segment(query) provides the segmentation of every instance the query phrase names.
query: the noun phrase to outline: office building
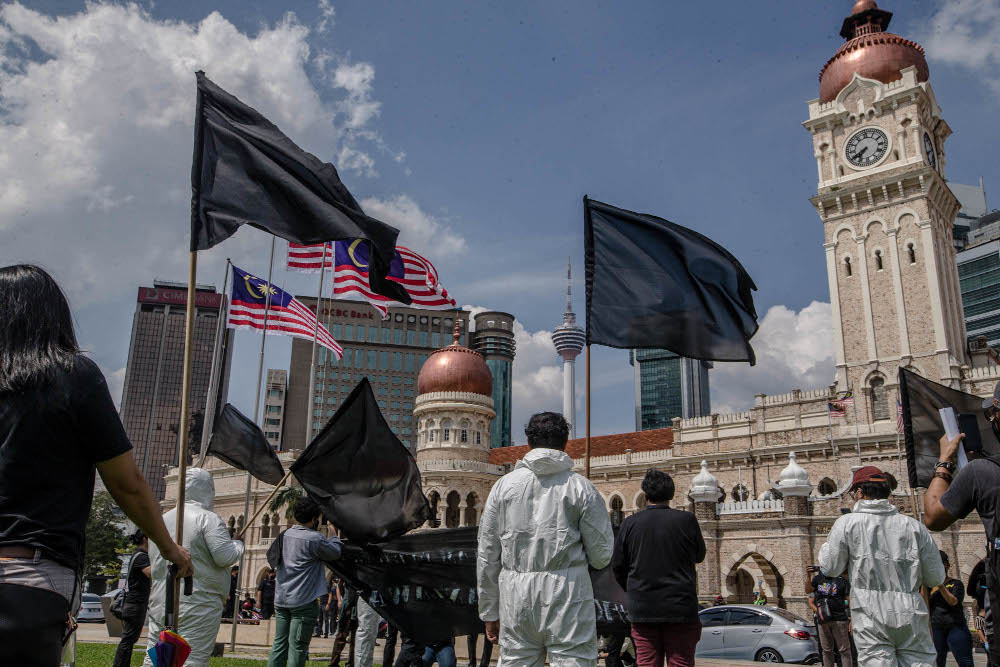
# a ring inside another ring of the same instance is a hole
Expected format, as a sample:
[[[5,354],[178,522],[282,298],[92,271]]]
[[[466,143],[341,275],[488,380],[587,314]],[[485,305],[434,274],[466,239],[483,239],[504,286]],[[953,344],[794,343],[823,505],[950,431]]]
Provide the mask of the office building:
[[[164,476],[168,466],[177,465],[177,450],[180,415],[186,316],[187,284],[155,281],[153,287],[139,287],[135,310],[121,406],[121,417],[127,434],[134,447],[134,459],[159,501],[164,497]],[[197,286],[195,295],[196,311],[193,344],[190,429],[189,441],[192,452],[200,446],[220,313],[224,298],[211,286]],[[230,348],[228,330],[223,329],[224,335],[221,351],[222,366],[218,386],[219,405],[224,405],[228,387]]]
[[[344,349],[344,359],[338,360],[324,348],[318,347],[312,404],[309,406],[309,394],[312,341],[293,338],[281,438],[282,450],[301,449],[327,423],[341,403],[360,381],[367,376],[376,394],[382,413],[403,444],[413,451],[416,445],[416,426],[413,415],[417,376],[428,355],[451,342],[456,317],[461,322],[461,340],[465,341],[469,314],[463,311],[436,311],[391,306],[388,319],[383,321],[380,314],[367,303],[347,300],[324,300],[320,312],[320,320]],[[315,310],[316,297],[296,296],[306,307]],[[307,422],[307,411],[312,414],[312,422]]]
[[[1000,347],[1000,211],[987,212],[985,189],[981,182],[978,188],[953,184],[948,185],[963,204],[958,217],[962,219],[962,212],[982,213],[979,217],[967,221],[964,248],[956,253],[956,257],[967,341],[978,349],[982,342],[975,343],[977,339],[984,338],[990,348]]]
[[[635,405],[635,430],[650,430],[670,427],[674,418],[693,418],[710,414],[709,380],[708,372],[712,365],[708,362],[686,359],[670,351],[642,349],[630,351],[629,361],[634,367]]]
[[[281,440],[287,387],[288,371],[281,369],[268,369],[267,371],[264,403],[263,430],[265,437],[270,445],[276,450],[281,450]],[[306,424],[302,424],[303,430]]]
[[[953,230],[953,240],[956,250],[960,250],[968,245],[974,244],[975,240],[969,238],[969,234],[978,227],[979,220],[988,213],[984,181],[981,177],[979,186],[960,184],[952,182],[948,183],[948,187],[957,199],[961,207],[956,217]]]
[[[475,315],[475,330],[472,334],[472,349],[480,353],[484,358],[493,378],[493,389],[492,394],[495,416],[490,425],[490,448],[512,445],[511,423],[512,413],[512,366],[516,351],[516,345],[513,331],[515,318],[512,314],[496,311],[487,311]]]

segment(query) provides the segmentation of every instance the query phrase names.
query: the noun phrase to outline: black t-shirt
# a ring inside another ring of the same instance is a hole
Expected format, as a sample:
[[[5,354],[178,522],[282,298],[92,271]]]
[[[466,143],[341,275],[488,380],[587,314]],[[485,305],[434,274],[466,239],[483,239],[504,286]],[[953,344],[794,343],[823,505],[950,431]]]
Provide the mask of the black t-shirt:
[[[825,620],[826,622],[845,621],[849,620],[846,599],[850,593],[850,584],[843,576],[829,577],[821,573],[814,576],[811,583],[813,588],[815,604],[822,609],[821,604],[825,604],[826,608],[829,612],[829,616]]]
[[[47,382],[23,391],[0,394],[0,545],[23,545],[41,549],[44,555],[79,572],[82,568],[85,545],[85,531],[94,492],[96,464],[128,452],[131,446],[113,403],[104,377],[94,362],[78,354],[71,371],[60,373]]]
[[[261,594],[262,603],[267,602],[273,602],[274,599],[276,582],[269,577],[265,577],[258,586],[258,590]]]
[[[151,587],[151,579],[141,572],[143,569],[150,566],[150,559],[147,553],[140,549],[131,559],[127,582],[127,591],[125,594],[125,601],[131,603],[148,604]]]
[[[978,513],[986,531],[988,541],[992,541],[993,535],[991,535],[995,498],[994,491],[1000,487],[1000,465],[986,459],[977,459],[970,462],[957,472],[952,483],[940,499],[941,505],[952,516],[957,519],[963,519],[975,509]]]
[[[964,585],[957,579],[947,579],[944,585],[957,600],[957,604],[953,607],[947,603],[939,590],[934,592],[929,598],[930,606],[931,625],[935,627],[947,628],[966,625],[966,621],[963,610],[963,603],[965,595]]]

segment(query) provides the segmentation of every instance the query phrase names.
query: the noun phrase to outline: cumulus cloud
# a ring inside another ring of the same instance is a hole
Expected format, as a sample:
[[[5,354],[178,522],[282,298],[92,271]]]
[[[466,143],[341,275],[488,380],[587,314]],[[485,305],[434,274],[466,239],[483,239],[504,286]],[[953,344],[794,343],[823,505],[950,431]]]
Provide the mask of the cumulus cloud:
[[[933,61],[960,66],[980,73],[996,92],[1000,94],[1000,51],[997,47],[1000,42],[1000,0],[943,0],[929,22],[925,23],[927,32],[919,37]]]
[[[323,34],[330,28],[333,26],[335,18],[335,10],[330,1],[331,0],[319,0],[318,5],[318,9],[320,13],[320,20],[317,25],[316,29],[318,33]]]
[[[466,243],[463,237],[455,233],[437,218],[427,213],[409,195],[398,195],[387,199],[367,198],[360,202],[366,213],[371,216],[401,229],[399,243],[421,253],[427,253],[433,256],[448,256],[460,254],[466,250]]]
[[[815,301],[797,312],[783,306],[774,306],[768,310],[761,321],[759,330],[752,342],[757,358],[757,365],[752,367],[746,364],[716,363],[710,374],[713,412],[722,413],[744,410],[751,407],[756,393],[786,393],[796,388],[811,389],[826,387],[834,380],[833,332],[832,309],[829,303]]]

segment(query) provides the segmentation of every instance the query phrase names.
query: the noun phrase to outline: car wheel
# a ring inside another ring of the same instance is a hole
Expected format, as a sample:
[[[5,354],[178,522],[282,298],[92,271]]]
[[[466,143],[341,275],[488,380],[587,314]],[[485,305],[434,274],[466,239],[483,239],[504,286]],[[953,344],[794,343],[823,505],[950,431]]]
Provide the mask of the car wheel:
[[[755,657],[755,661],[760,662],[783,663],[784,661],[781,655],[776,650],[769,648],[765,648],[758,651]]]

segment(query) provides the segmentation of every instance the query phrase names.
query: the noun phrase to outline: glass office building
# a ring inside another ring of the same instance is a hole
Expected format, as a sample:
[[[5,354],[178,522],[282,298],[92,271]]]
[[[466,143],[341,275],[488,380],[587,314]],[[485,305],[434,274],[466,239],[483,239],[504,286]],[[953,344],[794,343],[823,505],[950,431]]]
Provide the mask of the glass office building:
[[[630,350],[630,362],[634,367],[636,430],[650,430],[670,427],[674,417],[691,418],[710,414],[710,405],[708,372],[711,367],[709,362],[686,359],[668,350]]]
[[[511,445],[512,378],[512,365],[516,351],[516,345],[513,331],[515,318],[512,314],[495,311],[481,312],[475,316],[475,330],[471,336],[472,349],[482,354],[493,377],[493,399],[496,416],[490,426],[490,448],[507,446]]]

